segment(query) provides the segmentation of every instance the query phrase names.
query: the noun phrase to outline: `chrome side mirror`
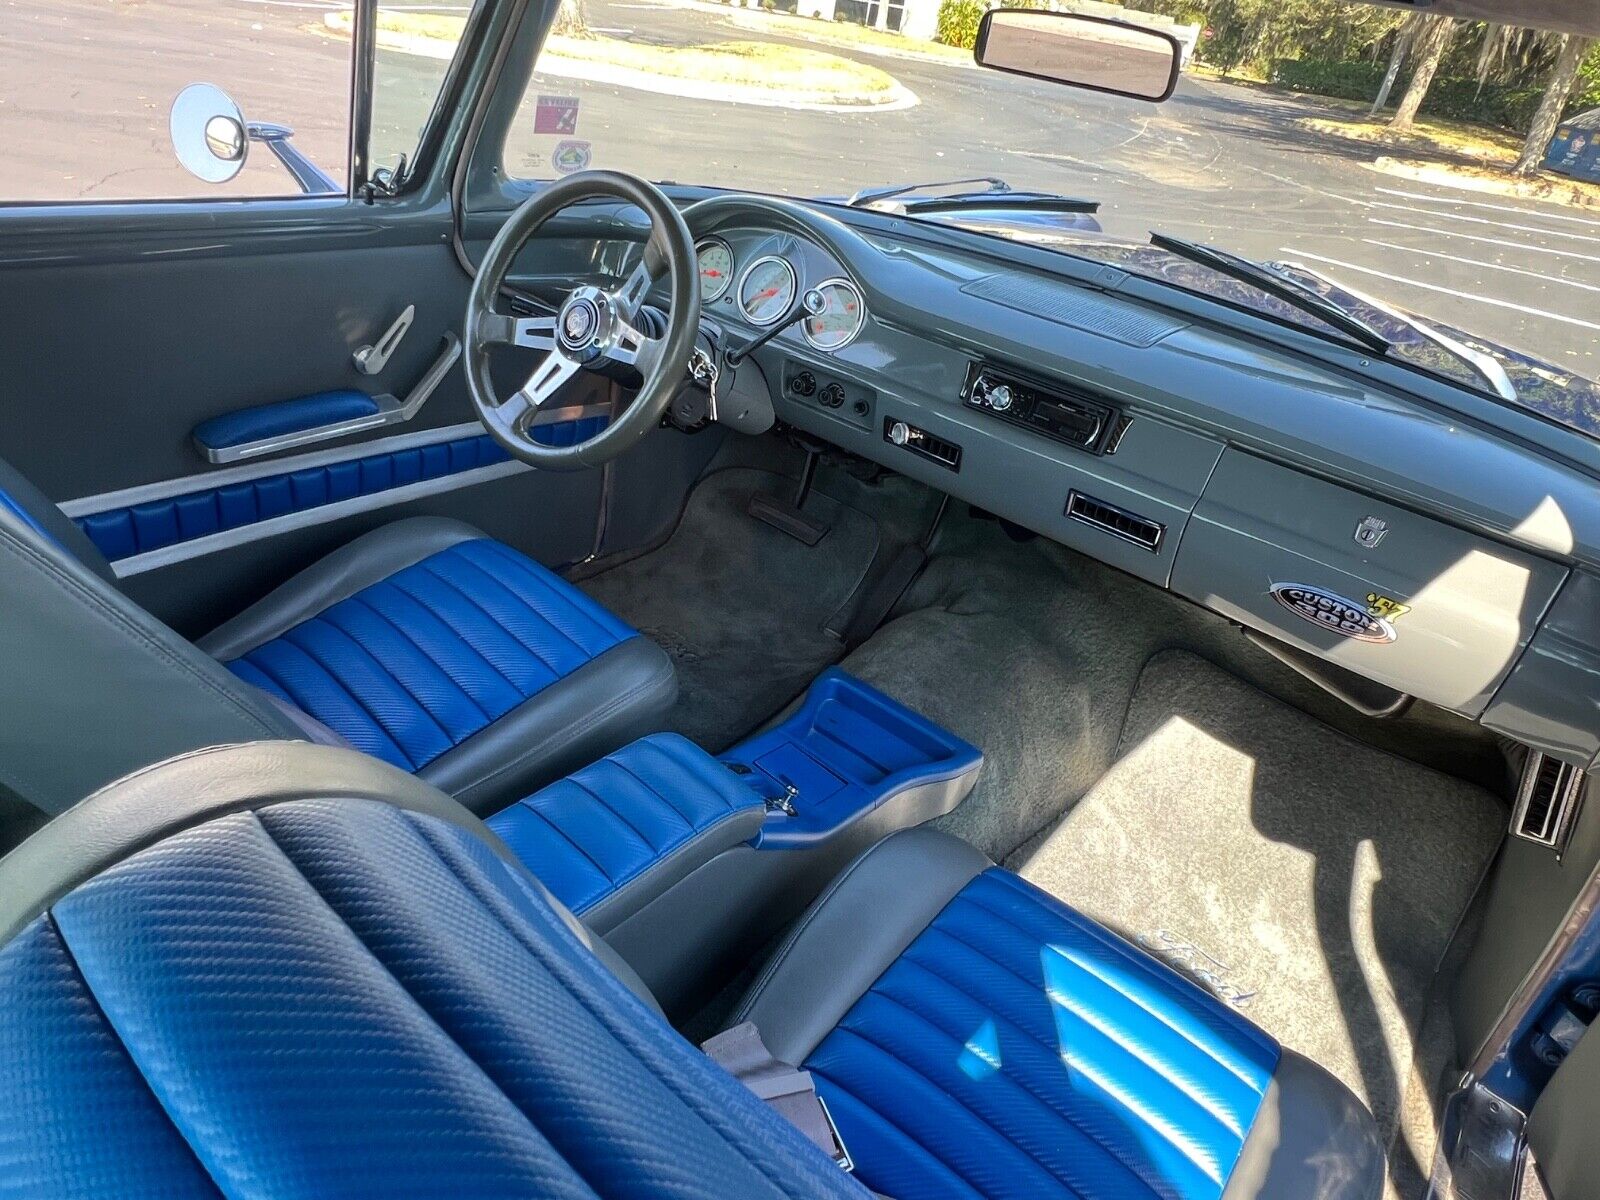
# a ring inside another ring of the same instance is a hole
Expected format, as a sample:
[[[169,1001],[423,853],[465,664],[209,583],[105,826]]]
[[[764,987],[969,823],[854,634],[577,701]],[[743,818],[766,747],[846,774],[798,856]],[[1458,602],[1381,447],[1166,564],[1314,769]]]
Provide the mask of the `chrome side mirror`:
[[[221,184],[233,179],[243,167],[247,156],[249,137],[243,116],[237,104],[221,89],[209,83],[195,83],[184,88],[174,100],[169,117],[169,131],[178,162],[194,176],[208,183]]]
[[[262,142],[289,173],[302,194],[311,195],[337,195],[345,191],[341,185],[292,145],[293,130],[287,126],[262,122],[246,122],[238,105],[221,89],[210,83],[194,83],[182,89],[174,101],[169,118],[169,130],[178,162],[189,172],[206,183],[221,184],[232,180],[244,167],[250,142]]]

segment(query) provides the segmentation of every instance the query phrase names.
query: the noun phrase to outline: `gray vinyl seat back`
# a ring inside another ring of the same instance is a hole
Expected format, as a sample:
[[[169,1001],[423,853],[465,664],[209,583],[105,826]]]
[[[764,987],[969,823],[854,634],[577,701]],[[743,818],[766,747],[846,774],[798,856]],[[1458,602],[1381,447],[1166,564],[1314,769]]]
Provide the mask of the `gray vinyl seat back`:
[[[244,683],[121,593],[110,566],[90,541],[48,498],[6,463],[0,462],[0,667],[0,786],[48,816],[60,813],[92,791],[140,766],[209,744],[306,736],[306,730],[262,693]]]
[[[459,804],[415,777],[352,751],[287,742],[209,749],[155,766],[106,788],[43,829],[0,864],[0,1056],[1,1153],[9,1186],[37,1195],[148,1197],[485,1197],[864,1200],[867,1193],[736,1081],[674,1033],[628,972]]]

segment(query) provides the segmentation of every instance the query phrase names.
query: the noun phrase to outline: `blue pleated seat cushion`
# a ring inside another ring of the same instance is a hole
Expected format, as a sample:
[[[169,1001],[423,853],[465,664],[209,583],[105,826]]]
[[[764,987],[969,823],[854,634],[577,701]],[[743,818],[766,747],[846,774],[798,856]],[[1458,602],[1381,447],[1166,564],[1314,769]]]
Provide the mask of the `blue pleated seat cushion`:
[[[656,734],[639,740],[487,819],[487,823],[541,882],[576,915],[585,914],[678,851],[725,830],[731,843],[745,840],[758,829],[766,811],[762,798],[724,765],[679,734]]]
[[[233,1198],[237,1200],[408,1200],[450,1196],[526,1200],[865,1200],[866,1194],[792,1129],[679,1036],[600,963],[540,892],[473,833],[436,817],[364,800],[314,798],[219,816],[134,853],[56,901],[0,949],[0,1106],[0,1197]]]
[[[1166,966],[998,867],[974,877],[863,996],[806,1061],[869,1188],[900,1200],[1032,1198],[1218,1200],[1278,1064],[1278,1046],[1248,1021]]]
[[[310,714],[364,752],[415,772],[637,632],[554,573],[500,542],[485,538],[458,542],[350,596],[226,664],[237,676]]]

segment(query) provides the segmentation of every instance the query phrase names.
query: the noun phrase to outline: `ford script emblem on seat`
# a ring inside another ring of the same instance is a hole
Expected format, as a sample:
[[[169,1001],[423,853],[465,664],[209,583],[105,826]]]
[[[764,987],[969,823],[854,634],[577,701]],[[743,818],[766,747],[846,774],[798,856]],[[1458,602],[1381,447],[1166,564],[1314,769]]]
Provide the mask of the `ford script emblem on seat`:
[[[1375,643],[1387,643],[1395,640],[1396,632],[1390,621],[1372,613],[1366,605],[1316,586],[1293,583],[1279,583],[1269,587],[1273,598],[1295,614],[1338,635],[1356,640]]]

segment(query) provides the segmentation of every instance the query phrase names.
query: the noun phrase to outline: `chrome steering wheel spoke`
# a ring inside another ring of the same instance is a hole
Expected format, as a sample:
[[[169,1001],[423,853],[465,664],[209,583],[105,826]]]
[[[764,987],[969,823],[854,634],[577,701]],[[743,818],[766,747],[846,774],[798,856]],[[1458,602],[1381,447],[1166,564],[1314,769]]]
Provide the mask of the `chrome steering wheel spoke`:
[[[556,316],[512,317],[493,312],[484,312],[479,319],[479,337],[485,344],[510,345],[524,348],[550,350],[554,348]]]
[[[636,318],[654,281],[654,277],[647,266],[648,252],[616,292],[613,298],[615,310],[625,323],[631,324]]]
[[[533,371],[520,389],[481,415],[488,425],[507,436],[521,438],[526,437],[527,429],[538,412],[581,367],[557,349],[551,351]]]
[[[634,366],[643,374],[648,374],[654,369],[660,358],[664,348],[662,339],[647,336],[631,323],[618,317],[616,321],[611,344],[605,356],[613,361]]]
[[[561,350],[555,349],[540,362],[523,386],[511,399],[520,400],[531,413],[536,413],[580,368],[580,364],[566,356]]]

